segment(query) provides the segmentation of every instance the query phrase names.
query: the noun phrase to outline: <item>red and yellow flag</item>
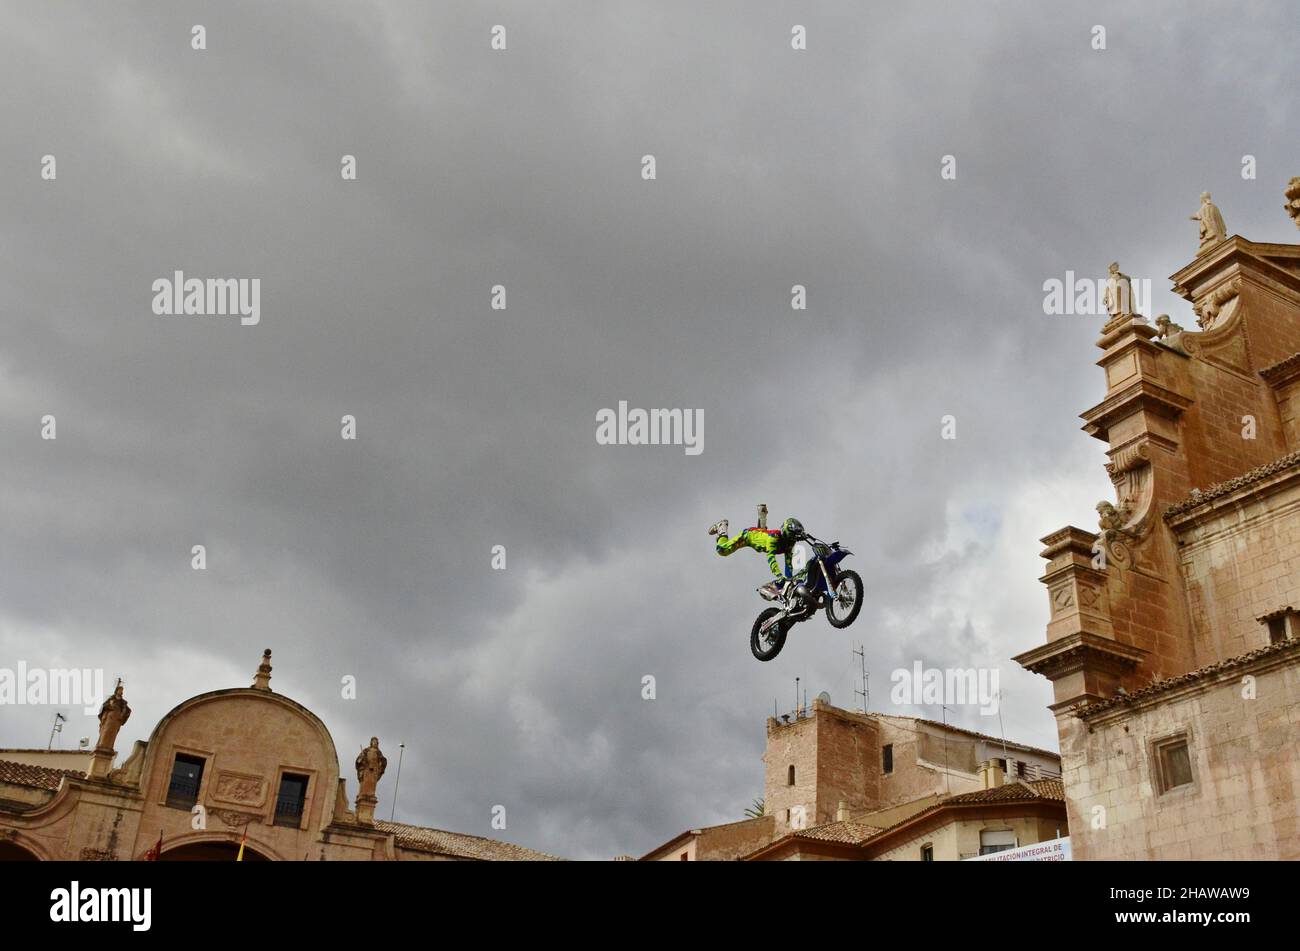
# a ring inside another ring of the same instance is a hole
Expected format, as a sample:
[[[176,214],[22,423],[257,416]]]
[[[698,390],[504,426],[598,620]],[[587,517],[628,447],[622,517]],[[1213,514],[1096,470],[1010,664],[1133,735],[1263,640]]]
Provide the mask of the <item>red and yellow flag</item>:
[[[247,826],[245,826],[239,849],[237,856],[236,861],[243,861],[244,851],[247,835]]]

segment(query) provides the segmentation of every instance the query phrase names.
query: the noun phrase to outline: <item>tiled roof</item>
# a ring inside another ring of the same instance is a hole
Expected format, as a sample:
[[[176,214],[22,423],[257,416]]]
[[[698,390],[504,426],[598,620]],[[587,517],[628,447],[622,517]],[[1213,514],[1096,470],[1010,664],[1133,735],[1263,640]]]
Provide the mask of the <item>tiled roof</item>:
[[[4,760],[0,760],[0,783],[5,783],[53,791],[57,790],[63,777],[84,778],[85,774],[81,771],[44,767]]]
[[[713,831],[760,823],[771,817],[763,815],[715,825],[691,828],[677,835],[646,853],[641,859],[643,861],[672,847],[676,847],[682,841]]]
[[[380,820],[375,820],[375,827],[395,836],[397,847],[409,850],[448,855],[464,859],[488,861],[563,861],[557,857],[497,840],[471,835]]]
[[[771,844],[755,850],[745,858],[757,856],[793,840],[812,840],[852,846],[864,846],[871,841],[924,818],[956,806],[977,805],[983,803],[1004,803],[1051,801],[1065,803],[1064,785],[1058,778],[1029,781],[1015,781],[996,787],[950,796],[883,829],[852,821],[838,821],[791,833]]]
[[[1177,676],[1158,681],[1129,693],[1115,695],[1109,699],[1080,706],[1075,712],[1076,716],[1085,720],[1096,714],[1177,688],[1272,655],[1300,649],[1300,641],[1287,639]]]
[[[927,808],[903,819],[882,831],[882,835],[954,806],[977,805],[983,803],[997,803],[1032,802],[1044,800],[1065,802],[1063,783],[1058,779],[1031,780],[1017,780],[999,786],[946,797]]]
[[[999,802],[1041,799],[1054,799],[1064,801],[1063,783],[1057,779],[1012,782],[1000,786],[948,797],[935,804],[931,809],[940,808],[945,805],[986,802]]]
[[[1035,747],[956,726],[922,718],[902,717],[906,719],[913,719],[918,722],[942,729],[953,731],[978,738],[992,743],[1043,755],[1059,760],[1061,755],[1056,752]],[[893,714],[884,714],[888,716],[897,716]]]
[[[1168,519],[1191,509],[1300,464],[1300,450],[1284,456],[1270,463],[1254,468],[1243,474],[1221,483],[1213,484],[1208,490],[1202,491],[1197,489],[1185,500],[1167,508],[1163,517]]]
[[[796,832],[794,835],[799,838],[855,845],[859,845],[882,831],[880,828],[853,821],[836,821]]]
[[[1038,792],[1040,798],[1052,799],[1065,802],[1065,795],[1063,782],[1060,778],[1031,781],[1027,784],[1031,786]]]
[[[1270,381],[1274,378],[1300,366],[1300,353],[1297,353],[1274,364],[1259,371],[1259,375]]]

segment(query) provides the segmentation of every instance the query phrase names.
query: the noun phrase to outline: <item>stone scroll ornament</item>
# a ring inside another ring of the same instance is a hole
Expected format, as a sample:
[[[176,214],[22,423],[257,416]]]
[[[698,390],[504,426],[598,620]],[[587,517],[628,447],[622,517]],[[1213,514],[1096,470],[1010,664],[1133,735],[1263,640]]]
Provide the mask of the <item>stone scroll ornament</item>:
[[[1241,288],[1240,278],[1236,277],[1212,290],[1194,303],[1193,310],[1197,316],[1197,323],[1204,330],[1209,330],[1214,328],[1227,304],[1239,296]]]
[[[1153,492],[1149,442],[1141,441],[1116,450],[1106,468],[1120,501],[1118,506],[1108,501],[1098,502],[1099,534],[1108,558],[1120,567],[1133,567],[1149,570],[1153,567],[1138,550],[1138,546],[1150,529]]]

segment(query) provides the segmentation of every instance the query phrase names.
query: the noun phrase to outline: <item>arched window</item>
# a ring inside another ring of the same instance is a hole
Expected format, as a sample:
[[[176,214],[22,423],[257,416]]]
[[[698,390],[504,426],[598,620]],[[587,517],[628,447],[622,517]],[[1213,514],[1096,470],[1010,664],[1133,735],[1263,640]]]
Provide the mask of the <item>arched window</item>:
[[[791,786],[795,786],[795,767],[792,763],[788,768],[788,774],[787,785]]]

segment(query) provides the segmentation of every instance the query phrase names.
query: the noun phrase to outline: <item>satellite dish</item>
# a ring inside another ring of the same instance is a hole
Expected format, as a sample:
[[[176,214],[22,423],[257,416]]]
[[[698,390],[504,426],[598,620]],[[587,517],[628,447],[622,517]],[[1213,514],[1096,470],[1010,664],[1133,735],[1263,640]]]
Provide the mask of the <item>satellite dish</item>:
[[[815,698],[827,706],[831,705],[831,697],[828,691],[823,691]]]

